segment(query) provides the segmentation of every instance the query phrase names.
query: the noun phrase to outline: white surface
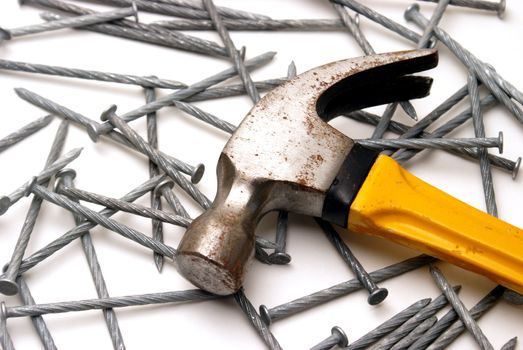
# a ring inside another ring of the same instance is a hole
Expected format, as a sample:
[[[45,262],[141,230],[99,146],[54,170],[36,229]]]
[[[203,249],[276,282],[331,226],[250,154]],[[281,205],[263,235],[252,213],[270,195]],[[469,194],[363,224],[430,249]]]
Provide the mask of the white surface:
[[[0,46],[0,58],[71,67],[172,78],[189,84],[229,67],[227,61],[88,32],[66,30],[12,41]],[[263,349],[264,345],[233,300],[200,303],[117,309],[118,320],[128,349],[161,348]],[[275,323],[271,328],[284,349],[303,349],[310,347],[329,335],[332,325],[341,326],[353,341],[416,300],[440,294],[425,268],[380,284],[391,292],[389,298],[376,308],[366,304],[366,292],[361,291]],[[293,259],[289,266],[267,266],[254,261],[245,284],[246,294],[257,308],[261,303],[271,307],[355,277],[310,218],[291,215],[288,249]],[[144,104],[143,90],[137,87],[0,71],[0,93],[2,104],[1,137],[43,115],[42,111],[17,98],[12,88],[25,87],[94,119],[110,104],[117,104],[122,113]],[[523,54],[523,3],[509,0],[504,21],[489,13],[449,7],[441,25],[481,59],[491,63],[517,87],[523,88],[521,61]],[[278,52],[274,62],[252,74],[256,80],[284,76],[291,59],[296,62],[298,73],[326,62],[361,55],[361,51],[348,33],[342,31],[326,33],[232,32],[237,48],[246,45],[248,58],[273,49]],[[96,228],[91,232],[110,294],[116,296],[192,288],[167,261],[161,274],[157,272],[149,251],[104,229]],[[76,186],[118,198],[149,177],[146,159],[106,141],[93,144],[81,128],[71,127],[65,150],[84,146],[83,154],[71,166],[78,171]],[[201,190],[212,198],[215,191],[215,164],[228,135],[171,108],[159,111],[159,141],[161,150],[194,164],[204,162],[207,171],[200,185]],[[37,302],[51,302],[97,297],[79,242],[75,242],[25,274]],[[435,150],[415,158],[407,166],[413,173],[475,207],[485,210],[478,164]],[[23,142],[0,154],[2,173],[0,193],[8,194],[42,168],[59,121],[58,117],[51,125]],[[100,311],[45,316],[58,348],[65,349],[109,349],[111,343]],[[217,4],[266,14],[276,18],[338,18],[328,1],[269,0],[257,1],[221,0]],[[412,101],[422,117],[465,83],[467,70],[440,44],[440,65],[427,74],[434,77],[432,92],[426,99]],[[514,336],[522,337],[523,309],[502,301],[481,319],[480,325],[496,349]],[[346,241],[370,272],[418,253],[374,238],[345,235]],[[521,176],[514,182],[506,172],[495,169],[493,175],[500,218],[523,228],[523,190]],[[505,136],[505,157],[515,159],[523,153],[523,127],[500,106],[485,114],[487,136],[496,136],[501,129]],[[73,227],[72,215],[53,205],[45,204],[28,247],[28,253],[33,252]],[[450,282],[463,285],[461,297],[469,308],[495,285],[484,278],[444,263],[439,263]],[[8,262],[29,204],[29,199],[23,199],[0,218],[0,260]],[[381,52],[414,48],[413,44],[363,18],[360,25],[376,51]],[[251,106],[250,100],[245,96],[196,104],[231,123],[239,123]],[[20,8],[13,0],[0,3],[0,24],[7,28],[39,22],[38,11],[32,8]],[[9,319],[8,326],[16,348],[39,349],[39,341],[28,319]],[[411,2],[374,0],[364,3],[402,23],[402,12]],[[345,120],[335,120],[336,126],[355,138],[369,137],[372,128]],[[115,218],[145,233],[150,233],[150,221],[119,213]],[[270,239],[274,236],[275,216],[270,215],[262,221],[257,233]],[[165,225],[165,242],[175,246],[183,233],[181,229]],[[475,348],[471,336],[466,334],[453,344],[452,349]],[[470,121],[451,136],[474,136]],[[197,216],[200,211],[187,196],[180,195],[192,215]],[[446,120],[468,106],[467,100],[442,119]],[[20,304],[18,297],[0,297],[10,306]],[[429,17],[435,4],[421,4],[423,13]],[[400,110],[393,119],[406,123],[412,123]],[[220,41],[216,33],[198,33],[194,35]],[[144,135],[145,120],[131,124]],[[160,17],[143,15],[142,21]],[[148,197],[138,203],[149,205]],[[381,113],[383,107],[373,109]]]

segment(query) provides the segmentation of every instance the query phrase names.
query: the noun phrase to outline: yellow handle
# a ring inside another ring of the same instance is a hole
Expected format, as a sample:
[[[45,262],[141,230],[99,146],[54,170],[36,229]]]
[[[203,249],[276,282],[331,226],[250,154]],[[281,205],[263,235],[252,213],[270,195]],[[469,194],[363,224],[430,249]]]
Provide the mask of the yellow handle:
[[[351,206],[349,213],[348,228],[354,232],[376,235],[426,253],[483,275],[494,281],[523,294],[523,231],[520,229],[472,207],[454,198],[419,179],[402,168],[399,164],[389,157],[380,155],[375,163]]]

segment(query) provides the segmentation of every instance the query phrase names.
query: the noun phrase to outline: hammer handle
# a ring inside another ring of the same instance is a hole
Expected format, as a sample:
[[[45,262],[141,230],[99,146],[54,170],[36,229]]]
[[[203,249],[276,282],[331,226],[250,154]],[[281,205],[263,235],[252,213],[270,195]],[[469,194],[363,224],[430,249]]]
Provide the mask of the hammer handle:
[[[398,163],[388,156],[380,155],[371,169],[350,208],[348,223],[349,231],[375,235],[418,250],[485,276],[498,283],[523,294],[523,230],[468,205],[421,180],[402,168]]]

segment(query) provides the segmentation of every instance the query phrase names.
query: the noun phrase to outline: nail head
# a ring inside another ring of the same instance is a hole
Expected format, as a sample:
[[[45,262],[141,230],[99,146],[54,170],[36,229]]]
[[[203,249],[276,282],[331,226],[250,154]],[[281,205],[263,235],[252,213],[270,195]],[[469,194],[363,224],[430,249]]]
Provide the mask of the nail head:
[[[420,8],[419,4],[415,3],[413,4],[412,4],[405,10],[404,15],[405,20],[410,21],[413,19],[413,16],[412,16],[414,12],[419,12]]]
[[[0,293],[10,296],[16,295],[18,292],[18,285],[13,281],[3,278],[1,279],[0,280]]]
[[[339,340],[340,341],[336,344],[340,347],[346,347],[348,344],[348,338],[345,332],[338,326],[334,326],[331,330],[331,334],[337,336]]]
[[[384,301],[388,295],[388,290],[385,288],[377,288],[376,290],[372,291],[369,295],[367,299],[368,304],[371,305],[377,305]]]
[[[195,166],[195,169],[191,177],[191,181],[193,184],[197,184],[201,179],[203,176],[205,171],[205,167],[203,164],[199,164]]]
[[[263,322],[268,326],[272,323],[272,322],[269,310],[266,305],[262,305],[264,304],[260,305],[259,310],[260,316]]]
[[[291,256],[288,254],[281,252],[274,252],[268,256],[268,259],[271,264],[282,265],[288,264],[291,260]]]
[[[4,196],[0,197],[0,215],[4,214],[9,208],[11,204],[11,200],[7,196]]]

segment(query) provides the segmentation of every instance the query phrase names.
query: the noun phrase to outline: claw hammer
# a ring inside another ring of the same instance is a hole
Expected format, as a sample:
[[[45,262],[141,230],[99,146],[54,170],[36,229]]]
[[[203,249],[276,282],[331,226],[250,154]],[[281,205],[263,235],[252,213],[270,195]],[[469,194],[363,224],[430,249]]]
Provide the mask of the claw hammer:
[[[409,75],[437,66],[437,52],[433,50],[415,50],[382,54],[338,61],[309,70],[271,91],[252,108],[224,147],[217,165],[218,189],[212,207],[192,222],[179,245],[176,260],[179,272],[196,286],[213,293],[224,295],[236,292],[242,285],[248,261],[253,256],[255,239],[254,231],[259,220],[269,211],[282,210],[318,217],[348,229],[352,232],[375,235],[415,249],[483,275],[519,293],[523,293],[523,231],[458,200],[415,177],[389,157],[361,146],[329,125],[327,121],[343,113],[366,107],[427,96],[432,82],[431,78]]]

